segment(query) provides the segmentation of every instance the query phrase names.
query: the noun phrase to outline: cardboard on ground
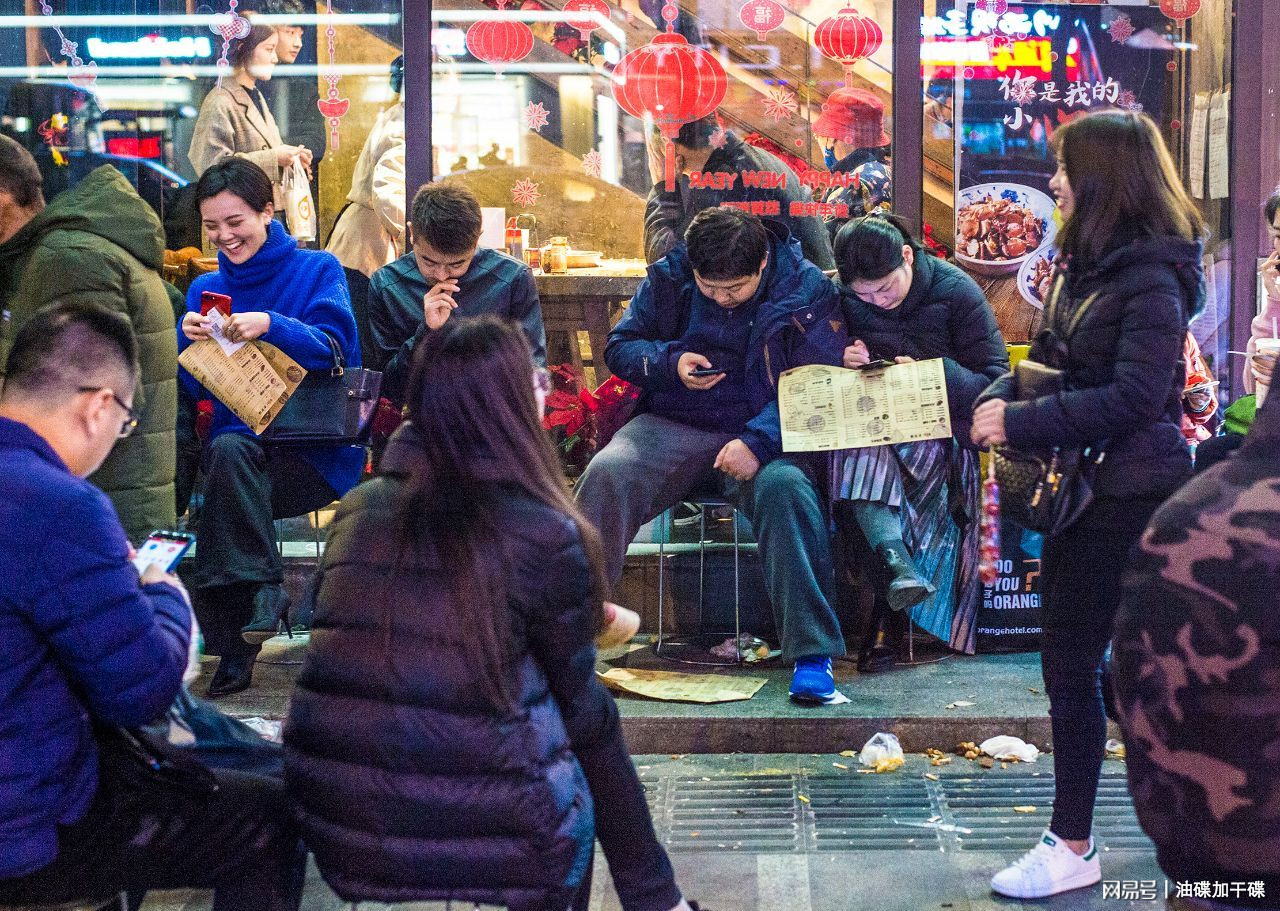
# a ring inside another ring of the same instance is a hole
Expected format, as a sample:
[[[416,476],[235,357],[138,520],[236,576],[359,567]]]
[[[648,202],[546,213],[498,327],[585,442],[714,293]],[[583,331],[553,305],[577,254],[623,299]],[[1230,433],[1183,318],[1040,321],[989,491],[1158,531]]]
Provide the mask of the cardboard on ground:
[[[202,385],[221,401],[256,434],[261,434],[276,416],[305,376],[307,371],[276,347],[258,340],[242,345],[229,356],[215,339],[205,339],[191,343],[179,356],[179,363]]]
[[[941,358],[898,364],[876,371],[862,371],[824,365],[808,365],[783,372],[779,381],[779,407],[784,452],[825,451],[948,438],[952,436],[943,363]]]
[[[709,704],[750,699],[767,681],[761,678],[708,674],[689,674],[665,671],[641,669],[614,668],[599,674],[603,682],[612,689],[620,690],[659,700]]]

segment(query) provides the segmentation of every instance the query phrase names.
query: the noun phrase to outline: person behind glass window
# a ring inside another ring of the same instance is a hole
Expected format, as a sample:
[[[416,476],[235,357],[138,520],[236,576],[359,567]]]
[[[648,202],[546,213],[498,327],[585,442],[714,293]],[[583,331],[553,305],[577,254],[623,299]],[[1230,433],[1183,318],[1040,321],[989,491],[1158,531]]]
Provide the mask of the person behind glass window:
[[[532,351],[518,326],[495,315],[451,319],[417,348],[407,396],[410,417],[389,444],[380,476],[354,490],[340,503],[318,574],[313,634],[285,725],[286,781],[302,813],[304,832],[325,880],[346,900],[402,901],[448,899],[501,904],[516,911],[561,911],[588,906],[592,857],[592,817],[625,911],[688,910],[650,820],[645,795],[623,742],[615,701],[595,676],[594,632],[600,628],[605,588],[597,534],[569,500],[554,449],[539,422],[545,387],[535,384]]]
[[[1052,138],[1059,167],[1049,183],[1065,223],[1057,236],[1054,284],[1044,310],[1053,321],[1031,346],[1030,359],[1066,371],[1066,391],[1019,402],[1012,373],[985,390],[973,414],[972,439],[980,446],[1010,445],[1028,450],[1101,444],[1106,453],[1093,478],[1093,501],[1073,525],[1045,540],[1042,567],[1042,667],[1050,706],[1055,762],[1055,794],[1051,824],[1031,851],[992,879],[993,890],[1015,898],[1038,898],[1097,883],[1102,875],[1091,829],[1107,728],[1099,676],[1120,597],[1120,577],[1130,550],[1160,503],[1182,484],[1191,472],[1190,455],[1180,427],[1186,373],[1182,353],[1188,322],[1204,306],[1203,221],[1186,192],[1156,124],[1142,113],[1104,111],[1088,114],[1061,127]]]
[[[285,207],[281,181],[286,170],[297,160],[309,171],[313,154],[307,146],[285,144],[259,84],[270,80],[278,60],[276,50],[279,39],[276,28],[254,23],[247,36],[235,42],[230,55],[232,70],[204,99],[194,128],[188,157],[198,176],[202,176],[211,166],[232,157],[242,158],[254,164],[267,174],[273,189],[272,201],[276,212],[283,212]]]
[[[126,317],[101,305],[75,300],[47,306],[29,317],[13,342],[0,401],[0,571],[5,581],[0,603],[0,764],[6,771],[0,778],[0,907],[78,907],[126,889],[136,896],[148,889],[213,888],[215,911],[298,911],[305,857],[281,782],[228,770],[203,776],[188,768],[151,773],[114,738],[95,734],[94,728],[137,727],[165,714],[178,692],[190,658],[191,609],[181,580],[152,564],[140,575],[130,561],[133,551],[109,500],[85,480],[138,424],[135,393],[140,373],[135,329]]]
[[[312,196],[318,201],[318,165],[325,157],[329,135],[329,124],[317,105],[320,99],[318,81],[315,76],[291,76],[268,82],[263,91],[269,107],[289,112],[284,134],[291,142],[309,150],[315,165],[311,170]],[[303,27],[297,23],[303,15],[316,13],[314,2],[309,6],[300,0],[263,0],[260,12],[284,18],[273,23],[278,39],[276,51],[279,65],[317,65],[316,30],[314,26]]]
[[[275,634],[280,619],[287,623],[287,601],[282,588],[283,568],[272,520],[304,515],[329,503],[354,486],[364,466],[365,452],[360,446],[274,446],[262,444],[225,404],[215,400],[211,431],[203,451],[204,497],[191,582],[208,653],[222,656],[208,691],[213,698],[249,687],[254,661],[263,641]],[[209,168],[197,184],[196,197],[205,230],[218,252],[218,271],[197,277],[188,291],[187,311],[179,327],[179,349],[212,336],[210,317],[201,314],[201,294],[206,291],[229,295],[232,307],[222,332],[231,343],[259,340],[275,346],[309,372],[333,369],[335,347],[348,368],[361,366],[356,327],[341,266],[329,252],[302,250],[274,217],[270,180],[259,167],[241,158],[230,158]],[[179,378],[196,392],[195,380],[183,369]]]
[[[847,212],[843,217],[833,214],[821,216],[833,241],[838,231],[846,223],[878,209],[891,207],[893,199],[890,165],[891,139],[883,128],[884,104],[876,95],[867,90],[842,88],[833,92],[822,105],[822,113],[813,125],[813,133],[821,139],[827,171],[847,182],[832,185],[823,198],[824,203],[846,206]]]

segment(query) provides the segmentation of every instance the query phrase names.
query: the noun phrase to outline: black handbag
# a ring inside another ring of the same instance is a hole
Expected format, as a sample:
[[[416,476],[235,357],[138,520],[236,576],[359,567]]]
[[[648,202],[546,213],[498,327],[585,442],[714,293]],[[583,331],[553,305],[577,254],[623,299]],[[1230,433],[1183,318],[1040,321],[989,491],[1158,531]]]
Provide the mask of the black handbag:
[[[382,382],[382,372],[358,368],[346,368],[342,353],[334,339],[326,334],[333,357],[333,367],[327,371],[319,370],[309,371],[272,422],[259,437],[265,442],[281,445],[368,445]]]
[[[93,725],[94,740],[98,748],[100,770],[107,771],[114,777],[144,786],[161,786],[190,793],[209,795],[217,792],[220,786],[215,774],[189,752],[141,729],[129,729],[95,721]]]
[[[1039,451],[1029,451],[1006,444],[992,449],[995,477],[1000,490],[1000,508],[1002,516],[1027,529],[1050,536],[1060,533],[1076,521],[1093,500],[1093,476],[1106,455],[1104,443],[1081,446],[1061,446]],[[1017,401],[1027,401],[1067,390],[1066,371],[1028,359],[1017,364],[1014,371]],[[1058,301],[1065,281],[1060,272],[1055,279],[1046,310],[1048,328],[1038,340],[1041,350],[1065,352],[1066,341],[1097,296],[1093,294],[1082,303],[1063,332],[1057,330]]]

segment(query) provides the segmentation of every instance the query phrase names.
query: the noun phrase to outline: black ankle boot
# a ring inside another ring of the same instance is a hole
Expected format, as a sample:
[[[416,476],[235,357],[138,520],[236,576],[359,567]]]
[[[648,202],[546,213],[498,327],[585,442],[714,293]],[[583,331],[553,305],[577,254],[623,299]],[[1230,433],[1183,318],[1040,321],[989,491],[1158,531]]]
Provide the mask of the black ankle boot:
[[[857,658],[857,668],[860,673],[869,674],[888,670],[896,664],[896,651],[893,647],[888,634],[888,630],[891,612],[883,596],[878,595]]]
[[[892,576],[887,589],[887,599],[889,607],[896,611],[906,610],[919,604],[935,593],[936,588],[919,574],[904,544],[896,542],[880,544],[876,551]]]
[[[247,643],[258,645],[275,636],[282,628],[291,639],[292,633],[289,620],[290,599],[280,584],[268,584],[260,587],[254,597],[254,612],[250,623],[242,628],[241,637]]]
[[[253,667],[259,650],[256,649],[247,654],[225,655],[221,657],[206,694],[213,699],[243,691],[251,687]]]

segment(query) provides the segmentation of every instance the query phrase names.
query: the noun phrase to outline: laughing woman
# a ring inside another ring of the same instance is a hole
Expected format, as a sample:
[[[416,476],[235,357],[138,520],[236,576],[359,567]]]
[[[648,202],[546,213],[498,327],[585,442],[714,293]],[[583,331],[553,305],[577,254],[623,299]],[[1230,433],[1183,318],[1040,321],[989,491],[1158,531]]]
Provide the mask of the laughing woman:
[[[189,581],[209,653],[222,656],[208,693],[215,698],[248,688],[259,644],[274,632],[277,618],[288,613],[282,588],[283,568],[273,532],[273,519],[304,515],[335,500],[355,485],[364,464],[364,451],[358,446],[275,447],[263,444],[222,402],[215,400],[211,434],[203,449],[204,505],[198,530],[194,573]],[[275,346],[307,370],[330,369],[335,345],[349,367],[360,366],[360,351],[344,273],[337,259],[327,252],[302,250],[273,216],[272,183],[262,169],[244,159],[231,158],[209,167],[197,184],[196,197],[205,231],[218,251],[219,271],[196,278],[188,292],[187,311],[179,328],[179,349],[211,336],[210,318],[201,314],[201,294],[207,291],[229,295],[232,311],[223,329],[230,342],[260,340]],[[181,370],[182,382],[195,389],[193,377]]]

